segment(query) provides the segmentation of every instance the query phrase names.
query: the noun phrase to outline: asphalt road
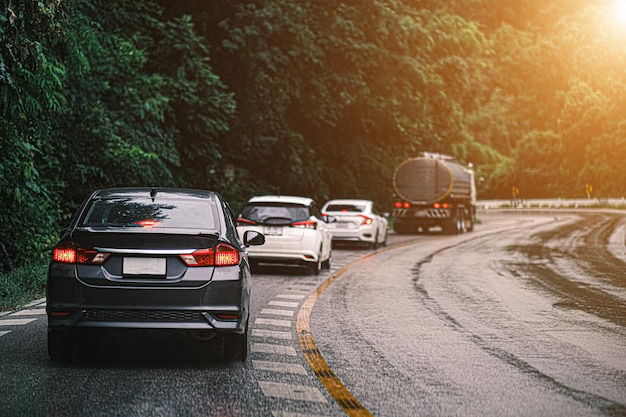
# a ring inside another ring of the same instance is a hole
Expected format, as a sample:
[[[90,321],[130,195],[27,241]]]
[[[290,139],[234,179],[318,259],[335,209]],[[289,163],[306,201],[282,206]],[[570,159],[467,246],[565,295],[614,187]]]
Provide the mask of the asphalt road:
[[[254,274],[249,362],[223,364],[217,351],[203,344],[168,340],[137,341],[121,340],[83,347],[72,366],[55,365],[47,359],[43,302],[0,317],[0,416],[330,416],[353,415],[404,416],[626,416],[626,290],[624,246],[625,214],[569,212],[521,213],[481,212],[475,232],[457,236],[426,235],[390,236],[388,246],[375,251],[343,246],[334,249],[332,268],[315,277],[294,269],[262,268]]]

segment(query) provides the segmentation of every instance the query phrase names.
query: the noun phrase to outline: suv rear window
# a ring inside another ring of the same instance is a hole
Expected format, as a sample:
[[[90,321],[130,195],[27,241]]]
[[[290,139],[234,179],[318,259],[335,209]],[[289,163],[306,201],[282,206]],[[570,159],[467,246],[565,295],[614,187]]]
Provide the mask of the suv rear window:
[[[181,228],[211,230],[218,230],[218,224],[215,203],[205,200],[168,200],[164,202],[153,202],[149,199],[112,198],[96,200],[92,202],[80,226],[85,227],[132,227],[151,226],[161,228]]]
[[[243,218],[251,220],[257,223],[274,224],[287,224],[296,221],[301,221],[309,219],[311,215],[308,208],[305,206],[297,204],[281,203],[254,203],[245,207],[242,214]]]

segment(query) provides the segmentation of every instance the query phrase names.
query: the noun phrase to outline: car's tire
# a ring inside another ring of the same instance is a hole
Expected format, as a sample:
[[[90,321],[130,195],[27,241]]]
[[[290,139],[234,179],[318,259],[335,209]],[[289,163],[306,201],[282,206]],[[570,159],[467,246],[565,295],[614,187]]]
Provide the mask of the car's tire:
[[[378,249],[379,245],[378,239],[379,241],[379,236],[378,231],[377,231],[374,237],[374,239],[372,243],[371,244],[371,248],[374,250]]]
[[[321,267],[321,262],[319,261],[315,261],[317,262],[310,262],[308,266],[308,272],[313,275],[317,275],[320,273]]]
[[[247,325],[246,330],[243,334],[237,334],[233,333],[224,335],[224,359],[228,362],[233,362],[237,361],[246,362],[248,355],[248,336]]]
[[[322,269],[329,270],[330,270],[331,266],[332,256],[332,249],[331,252],[330,251],[329,256],[326,261],[322,262]]]
[[[48,329],[47,338],[47,347],[49,356],[52,361],[62,363],[70,363],[73,357],[75,349],[75,343],[68,330],[52,329]]]
[[[308,266],[308,271],[310,274],[317,275],[319,274],[321,269],[322,269],[322,263],[321,259],[322,253],[321,247],[318,253],[317,261],[313,262],[310,262]]]

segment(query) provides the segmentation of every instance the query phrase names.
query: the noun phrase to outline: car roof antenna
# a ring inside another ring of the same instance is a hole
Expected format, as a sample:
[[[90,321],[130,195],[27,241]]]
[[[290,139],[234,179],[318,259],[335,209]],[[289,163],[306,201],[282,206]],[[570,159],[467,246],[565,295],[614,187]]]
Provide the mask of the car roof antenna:
[[[153,186],[150,192],[150,194],[153,204],[155,199],[155,198],[157,194],[156,188],[154,187]]]

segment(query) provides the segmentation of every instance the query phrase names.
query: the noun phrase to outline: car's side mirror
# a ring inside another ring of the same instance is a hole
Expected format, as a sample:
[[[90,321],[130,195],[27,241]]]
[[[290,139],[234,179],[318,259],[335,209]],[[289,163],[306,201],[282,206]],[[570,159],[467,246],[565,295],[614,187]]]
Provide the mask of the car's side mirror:
[[[383,212],[382,215],[383,217],[388,218],[389,218],[390,214],[389,212]]]
[[[324,214],[324,219],[326,223],[333,223],[337,222],[337,218],[335,216],[325,215]]]
[[[263,245],[265,242],[265,235],[261,233],[256,231],[249,230],[244,233],[244,244],[246,247]]]

